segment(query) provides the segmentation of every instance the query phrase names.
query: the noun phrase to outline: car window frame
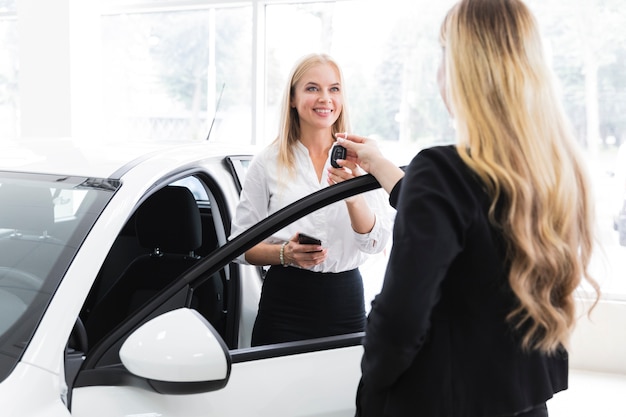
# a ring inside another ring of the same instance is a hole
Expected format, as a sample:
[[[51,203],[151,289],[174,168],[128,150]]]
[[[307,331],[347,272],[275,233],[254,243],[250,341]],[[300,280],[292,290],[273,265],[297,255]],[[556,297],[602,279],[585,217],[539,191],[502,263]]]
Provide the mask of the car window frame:
[[[247,168],[246,163],[249,164],[253,158],[253,155],[231,155],[225,158],[225,159],[233,177],[238,193],[241,193],[247,172]]]

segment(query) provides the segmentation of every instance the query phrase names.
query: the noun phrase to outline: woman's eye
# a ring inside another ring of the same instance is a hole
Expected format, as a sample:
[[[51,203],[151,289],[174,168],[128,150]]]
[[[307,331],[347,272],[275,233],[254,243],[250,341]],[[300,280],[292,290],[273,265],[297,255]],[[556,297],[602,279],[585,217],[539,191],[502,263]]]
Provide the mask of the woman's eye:
[[[310,87],[307,87],[306,91],[317,91],[317,87],[313,86],[308,86]]]
[[[338,92],[340,91],[339,87],[332,87],[331,90],[331,92]]]

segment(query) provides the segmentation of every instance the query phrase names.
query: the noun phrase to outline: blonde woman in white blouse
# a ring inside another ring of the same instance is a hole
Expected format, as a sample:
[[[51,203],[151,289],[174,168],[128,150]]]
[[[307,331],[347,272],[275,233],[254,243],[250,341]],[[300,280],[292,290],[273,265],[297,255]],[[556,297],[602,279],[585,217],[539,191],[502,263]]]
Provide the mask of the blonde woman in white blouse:
[[[270,267],[264,280],[259,309],[252,336],[252,344],[257,345],[314,338],[363,331],[365,316],[362,279],[358,267],[366,261],[369,254],[382,252],[391,234],[391,221],[386,215],[386,202],[382,194],[376,191],[349,198],[319,210],[289,225],[265,241],[247,251],[241,261],[255,265]],[[256,156],[250,164],[232,226],[232,235],[236,236],[261,220],[306,195],[363,173],[353,162],[341,161],[342,168],[331,167],[329,155],[336,139],[335,135],[349,130],[341,70],[332,58],[323,54],[312,54],[301,59],[293,69],[283,97],[280,131],[276,140]],[[320,240],[322,245],[298,244],[299,233],[311,235]]]

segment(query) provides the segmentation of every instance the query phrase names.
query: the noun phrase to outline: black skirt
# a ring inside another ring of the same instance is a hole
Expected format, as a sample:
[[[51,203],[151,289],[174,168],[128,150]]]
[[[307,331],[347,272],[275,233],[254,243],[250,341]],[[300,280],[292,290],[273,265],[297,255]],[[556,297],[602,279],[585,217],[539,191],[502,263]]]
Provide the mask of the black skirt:
[[[267,273],[263,284],[258,314],[254,326],[252,337],[252,346],[316,338],[363,331],[365,324],[364,294],[362,278],[358,269],[337,273],[321,273],[293,267],[272,266]]]

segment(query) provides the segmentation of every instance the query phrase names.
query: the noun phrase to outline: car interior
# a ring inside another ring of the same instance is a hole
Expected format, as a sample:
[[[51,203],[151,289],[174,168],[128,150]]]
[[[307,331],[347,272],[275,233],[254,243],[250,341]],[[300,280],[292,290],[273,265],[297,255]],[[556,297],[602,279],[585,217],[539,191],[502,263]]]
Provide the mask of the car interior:
[[[85,325],[89,346],[95,345],[129,316],[218,246],[211,210],[205,207],[201,210],[190,189],[183,186],[168,185],[151,195],[137,210],[127,223],[113,245],[98,275],[81,313],[81,318]],[[219,271],[200,285],[189,287],[185,304],[201,313],[225,339],[228,283],[224,271]]]

